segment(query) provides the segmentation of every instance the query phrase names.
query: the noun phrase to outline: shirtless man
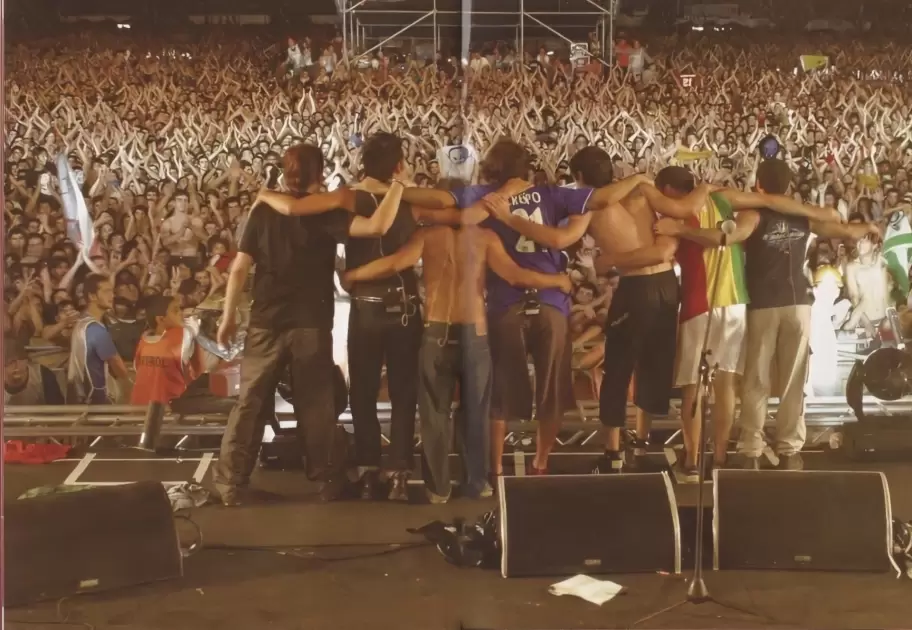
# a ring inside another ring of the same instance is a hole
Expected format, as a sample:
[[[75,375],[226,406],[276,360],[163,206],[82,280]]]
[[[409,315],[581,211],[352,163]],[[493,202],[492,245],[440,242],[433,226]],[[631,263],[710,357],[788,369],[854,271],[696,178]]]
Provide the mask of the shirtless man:
[[[846,289],[852,305],[852,311],[843,328],[847,330],[853,330],[860,325],[864,327],[869,337],[874,337],[890,303],[891,276],[875,242],[870,236],[857,241],[856,247],[857,257],[846,265]],[[850,223],[862,223],[862,217],[855,215],[849,218]]]
[[[491,331],[494,378],[492,408],[492,454],[495,474],[502,474],[503,443],[507,419],[530,420],[533,413],[538,423],[535,457],[531,465],[533,475],[546,475],[548,458],[557,438],[564,413],[574,408],[569,331],[570,300],[558,291],[543,290],[536,296],[528,296],[489,274],[487,290],[488,314]],[[646,179],[642,177],[633,177],[596,190],[576,190],[554,186],[531,186],[525,180],[529,174],[530,157],[525,149],[513,141],[500,140],[490,148],[481,165],[481,178],[487,184],[467,187],[452,192],[430,189],[409,188],[403,198],[407,201],[426,208],[471,207],[484,199],[501,220],[490,219],[484,223],[498,234],[511,258],[523,268],[554,273],[566,267],[562,251],[581,238],[590,220],[589,211],[605,208],[622,199]],[[534,390],[528,376],[528,358],[530,354],[536,369]],[[519,183],[521,192],[503,195],[504,186]],[[563,222],[569,227],[565,231],[558,228]],[[521,232],[516,225],[530,228]]]
[[[569,294],[573,285],[567,274],[545,274],[521,268],[510,258],[498,236],[489,230],[470,225],[458,230],[443,225],[419,229],[407,243],[395,253],[344,273],[343,285],[389,277],[423,261],[423,278],[426,296],[425,314],[426,320],[420,355],[418,409],[425,463],[430,473],[426,482],[427,494],[431,503],[444,503],[451,497],[449,453],[453,435],[451,407],[457,380],[460,386],[460,406],[463,422],[465,456],[469,496],[486,497],[493,493],[488,478],[490,459],[490,439],[489,420],[493,372],[487,333],[486,307],[484,295],[488,268],[512,286],[540,289],[556,289]]]
[[[171,254],[171,260],[174,265],[184,261],[191,269],[195,269],[199,259],[199,244],[201,239],[205,234],[202,223],[198,218],[190,216],[188,212],[189,196],[187,192],[181,190],[176,192],[174,196],[174,209],[172,214],[162,222],[160,233],[161,243]]]
[[[633,445],[638,456],[645,455],[652,415],[667,415],[673,381],[679,300],[677,279],[671,263],[678,243],[674,238],[656,238],[653,232],[657,212],[677,219],[694,215],[704,203],[709,190],[708,186],[699,187],[682,200],[668,199],[647,182],[640,181],[633,190],[601,211],[584,215],[585,219],[562,227],[539,225],[491,206],[495,216],[527,238],[547,246],[573,243],[589,231],[602,254],[596,261],[596,270],[603,274],[616,265],[624,270],[618,288],[612,298],[606,325],[604,375],[600,390],[600,418],[606,429],[605,454],[596,465],[596,473],[616,473],[622,471],[623,461],[620,451],[620,433],[626,422],[628,390],[634,370],[643,375],[636,382],[637,438]],[[613,179],[613,165],[609,154],[595,147],[587,147],[573,156],[570,167],[580,185],[604,188]]]

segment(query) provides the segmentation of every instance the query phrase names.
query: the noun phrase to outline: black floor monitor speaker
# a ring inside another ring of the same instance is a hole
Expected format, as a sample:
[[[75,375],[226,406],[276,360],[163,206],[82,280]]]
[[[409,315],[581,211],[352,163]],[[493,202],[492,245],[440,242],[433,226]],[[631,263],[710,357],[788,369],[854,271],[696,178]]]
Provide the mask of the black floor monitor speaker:
[[[889,491],[885,476],[881,472],[716,470],[713,474],[714,484],[713,536],[715,569],[751,570],[760,569],[834,571],[899,571],[892,559],[892,518]]]
[[[499,483],[501,570],[504,577],[568,575],[583,573],[625,573],[661,571],[681,573],[681,547],[677,505],[670,480],[666,473],[626,475],[575,475],[520,477],[501,477]]]
[[[7,502],[5,509],[5,596],[7,606],[18,606],[47,599],[55,599],[80,593],[98,591],[181,577],[183,573],[183,561],[169,499],[162,484],[157,481],[102,487],[76,492]]]

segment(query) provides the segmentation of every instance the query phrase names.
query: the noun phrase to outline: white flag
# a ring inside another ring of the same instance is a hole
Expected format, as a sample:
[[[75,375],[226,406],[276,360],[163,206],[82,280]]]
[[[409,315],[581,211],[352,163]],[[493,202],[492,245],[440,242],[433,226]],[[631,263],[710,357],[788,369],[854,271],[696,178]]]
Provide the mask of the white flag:
[[[76,244],[83,254],[83,258],[87,265],[94,273],[100,272],[91,262],[91,251],[94,241],[94,224],[85,202],[76,174],[70,166],[66,153],[62,152],[58,156],[56,161],[57,171],[67,228],[67,237]]]
[[[69,177],[69,165],[67,157],[63,152],[57,158],[56,163],[61,196],[63,202],[67,236],[73,243],[80,247],[82,242],[79,222],[78,203],[75,198],[79,194],[79,188],[74,186]]]

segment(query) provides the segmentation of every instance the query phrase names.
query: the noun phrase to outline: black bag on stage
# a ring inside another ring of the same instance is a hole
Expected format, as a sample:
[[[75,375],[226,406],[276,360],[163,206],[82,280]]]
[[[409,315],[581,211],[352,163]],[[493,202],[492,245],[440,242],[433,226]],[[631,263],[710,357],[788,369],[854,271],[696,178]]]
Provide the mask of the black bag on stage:
[[[894,517],[893,522],[893,558],[897,565],[907,578],[912,579],[912,521],[904,522]]]
[[[486,513],[474,523],[469,525],[462,519],[457,519],[450,526],[438,520],[416,529],[408,529],[408,533],[422,535],[428,542],[433,543],[448,562],[460,567],[473,567],[491,569],[499,567],[501,559],[501,551],[497,534],[498,520],[497,510]]]

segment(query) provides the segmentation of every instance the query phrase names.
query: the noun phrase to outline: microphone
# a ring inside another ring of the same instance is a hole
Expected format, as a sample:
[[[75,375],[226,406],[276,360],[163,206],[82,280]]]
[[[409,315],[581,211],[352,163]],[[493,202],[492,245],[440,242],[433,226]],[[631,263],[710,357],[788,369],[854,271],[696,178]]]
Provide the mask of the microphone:
[[[721,221],[716,225],[722,233],[722,239],[721,237],[720,247],[723,248],[727,246],[729,237],[734,234],[736,227],[735,221],[729,219],[727,220]]]

